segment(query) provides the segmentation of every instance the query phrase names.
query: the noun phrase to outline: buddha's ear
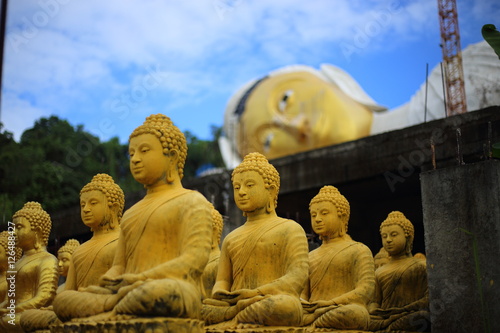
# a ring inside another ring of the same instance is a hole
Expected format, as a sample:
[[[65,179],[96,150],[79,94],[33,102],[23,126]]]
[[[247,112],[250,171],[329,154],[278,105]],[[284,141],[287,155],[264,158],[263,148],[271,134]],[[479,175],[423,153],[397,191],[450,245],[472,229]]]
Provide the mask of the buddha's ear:
[[[277,195],[277,188],[275,184],[270,184],[267,189],[270,193],[271,198],[274,199]]]
[[[167,182],[170,183],[174,182],[175,178],[174,174],[179,174],[178,165],[177,160],[178,162],[179,157],[179,153],[176,149],[172,149],[168,151],[167,155],[170,160],[166,177]]]
[[[167,155],[173,160],[177,161],[177,160],[179,157],[179,152],[175,149],[171,149],[169,150]]]

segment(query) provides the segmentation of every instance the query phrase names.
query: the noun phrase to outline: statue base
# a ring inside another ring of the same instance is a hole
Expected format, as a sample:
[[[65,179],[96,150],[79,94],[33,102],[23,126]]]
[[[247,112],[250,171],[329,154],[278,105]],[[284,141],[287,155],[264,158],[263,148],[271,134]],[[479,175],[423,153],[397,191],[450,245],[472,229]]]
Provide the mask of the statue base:
[[[301,327],[271,326],[263,327],[248,328],[234,329],[216,329],[206,328],[206,333],[321,333],[370,333],[374,333],[369,331],[355,330],[339,330],[328,328],[321,328]]]
[[[298,327],[276,326],[260,326],[262,327],[246,328],[222,329],[216,329],[206,328],[206,333],[265,333],[307,333],[306,327]]]
[[[83,332],[94,333],[108,333],[123,332],[132,333],[153,332],[176,333],[205,333],[204,322],[200,320],[192,319],[156,317],[152,318],[142,318],[114,321],[90,322],[67,322],[62,324],[50,326],[50,333],[79,333]]]

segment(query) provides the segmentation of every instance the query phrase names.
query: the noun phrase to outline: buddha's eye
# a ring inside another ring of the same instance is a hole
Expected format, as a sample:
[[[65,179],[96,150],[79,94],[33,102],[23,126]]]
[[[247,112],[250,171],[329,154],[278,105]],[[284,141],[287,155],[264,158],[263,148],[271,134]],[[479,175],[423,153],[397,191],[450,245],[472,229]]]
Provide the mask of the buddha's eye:
[[[278,104],[278,108],[280,112],[284,112],[285,111],[287,106],[291,101],[291,99],[293,95],[293,90],[287,90],[283,95],[280,100]]]

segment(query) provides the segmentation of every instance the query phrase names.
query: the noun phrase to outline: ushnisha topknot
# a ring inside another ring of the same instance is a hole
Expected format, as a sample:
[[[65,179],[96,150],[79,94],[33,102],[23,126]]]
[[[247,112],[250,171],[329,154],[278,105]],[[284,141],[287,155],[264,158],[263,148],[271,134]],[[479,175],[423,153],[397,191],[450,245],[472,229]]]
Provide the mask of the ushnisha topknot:
[[[267,188],[273,184],[276,188],[275,207],[277,206],[277,199],[279,190],[280,182],[280,177],[278,172],[274,166],[268,162],[267,158],[263,155],[257,152],[253,152],[246,155],[243,160],[233,171],[231,180],[233,180],[235,174],[240,173],[246,171],[255,171],[259,173],[262,177]]]
[[[398,225],[403,229],[405,237],[407,238],[407,247],[406,251],[411,253],[412,245],[413,247],[414,231],[414,227],[410,220],[408,220],[402,212],[398,211],[394,211],[389,213],[386,219],[381,223],[380,228],[380,233],[382,233],[382,228],[393,225]]]
[[[91,182],[87,184],[81,189],[80,194],[81,195],[86,192],[96,190],[102,192],[106,197],[108,205],[111,208],[114,204],[118,204],[118,222],[120,222],[123,212],[125,202],[123,190],[114,181],[112,177],[107,174],[102,173],[96,175],[92,178]]]
[[[48,213],[44,211],[40,203],[36,202],[28,202],[24,204],[23,208],[18,211],[13,215],[13,219],[20,217],[26,218],[30,224],[31,229],[38,229],[41,233],[42,238],[41,241],[45,247],[48,243],[49,235],[51,230],[52,222],[50,217]]]
[[[4,231],[0,232],[0,246],[3,247],[6,253],[10,253],[9,252],[11,248],[8,243],[9,241],[9,235],[8,231]],[[19,260],[21,258],[22,254],[22,249],[16,246],[14,247],[15,257],[15,261]]]
[[[347,233],[347,226],[350,215],[350,205],[346,198],[342,195],[336,187],[328,185],[321,188],[319,192],[310,202],[309,207],[313,204],[324,201],[328,201],[334,204],[336,208],[338,216],[345,219],[346,229]]]
[[[157,114],[148,116],[143,124],[136,128],[129,137],[129,140],[134,137],[144,134],[153,134],[159,139],[163,147],[163,152],[166,156],[169,151],[175,149],[178,153],[178,162],[177,166],[179,175],[182,180],[183,176],[183,170],[187,154],[187,143],[184,135],[173,123],[170,118],[162,114]]]
[[[73,253],[75,250],[80,244],[78,240],[74,239],[70,239],[58,250],[58,254],[65,253],[73,254]]]

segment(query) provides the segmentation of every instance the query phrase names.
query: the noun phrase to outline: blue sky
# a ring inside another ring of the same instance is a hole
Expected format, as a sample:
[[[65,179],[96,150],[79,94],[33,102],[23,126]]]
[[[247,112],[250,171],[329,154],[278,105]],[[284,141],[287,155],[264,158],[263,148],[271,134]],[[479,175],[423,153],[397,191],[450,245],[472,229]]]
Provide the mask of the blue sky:
[[[167,114],[182,131],[188,130],[202,139],[211,139],[210,125],[221,126],[227,101],[241,85],[270,71],[286,65],[303,64],[318,68],[321,63],[330,63],[347,71],[375,101],[392,109],[408,101],[425,81],[425,67],[428,62],[430,70],[441,62],[439,24],[436,0],[381,1],[369,0],[252,0],[142,0],[79,1],[75,0],[9,1],[5,47],[1,119],[5,129],[14,133],[16,139],[40,117],[54,115],[67,120],[74,125],[82,124],[86,130],[105,140],[117,136],[125,144],[129,134],[151,113]],[[499,25],[500,5],[497,0],[457,1],[462,47],[482,41],[481,26],[487,23]]]

